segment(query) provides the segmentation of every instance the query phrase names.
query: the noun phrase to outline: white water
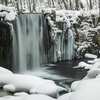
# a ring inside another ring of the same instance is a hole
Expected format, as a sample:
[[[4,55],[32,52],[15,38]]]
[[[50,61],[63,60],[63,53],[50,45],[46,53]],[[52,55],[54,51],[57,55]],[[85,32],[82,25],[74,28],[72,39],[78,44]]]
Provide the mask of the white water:
[[[39,15],[28,14],[28,17],[27,14],[20,14],[22,15],[18,15],[20,16],[16,18],[15,25],[16,26],[14,30],[16,32],[13,32],[13,57],[14,61],[12,62],[14,62],[13,66],[15,67],[14,70],[23,71],[28,70],[26,69],[32,70],[36,70],[40,67],[39,46],[39,37],[43,38],[43,28],[42,30],[43,25],[42,24],[41,25],[39,21],[40,19],[40,15],[38,14]]]

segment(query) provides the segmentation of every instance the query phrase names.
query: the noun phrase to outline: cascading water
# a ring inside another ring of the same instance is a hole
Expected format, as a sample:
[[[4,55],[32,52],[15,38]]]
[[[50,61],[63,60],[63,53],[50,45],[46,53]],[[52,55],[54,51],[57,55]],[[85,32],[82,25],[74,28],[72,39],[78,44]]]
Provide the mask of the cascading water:
[[[13,23],[13,51],[13,60],[14,64],[13,62],[14,69],[12,70],[24,71],[29,69],[30,70],[34,70],[39,69],[40,65],[40,53],[39,51],[41,47],[41,50],[43,46],[43,30],[44,32],[43,27],[43,15],[41,14],[20,14]],[[42,50],[41,51],[42,55],[43,54],[43,50]]]
[[[73,56],[73,43],[74,45],[73,33],[72,29],[68,29],[67,33],[68,37],[68,39],[65,39],[64,34],[65,34],[64,32],[59,35],[56,41],[56,43],[53,43],[52,39],[50,37],[52,33],[48,32],[48,25],[46,20],[43,14],[21,14],[16,17],[16,19],[12,22],[13,28],[12,27],[13,41],[13,71],[15,71],[22,72],[28,70],[36,70],[40,69],[40,64],[43,63],[53,62],[57,62],[60,56],[61,55],[61,60],[71,60]],[[60,53],[61,51],[61,54]]]

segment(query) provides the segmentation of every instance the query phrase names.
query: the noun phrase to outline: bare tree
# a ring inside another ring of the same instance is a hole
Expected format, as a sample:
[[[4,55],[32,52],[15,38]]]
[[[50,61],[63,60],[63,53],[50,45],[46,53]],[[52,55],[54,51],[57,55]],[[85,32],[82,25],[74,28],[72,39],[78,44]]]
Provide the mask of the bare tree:
[[[99,1],[99,18],[100,16],[100,0]]]
[[[5,0],[5,4],[7,7],[7,0]]]
[[[79,0],[75,0],[75,10],[79,10]]]
[[[92,2],[93,1],[89,0],[90,2],[90,11],[92,8]]]
[[[66,10],[68,10],[68,0],[62,0],[64,3],[64,7],[65,5]]]
[[[15,4],[17,8],[17,11],[20,12],[19,7],[18,0],[15,0]]]

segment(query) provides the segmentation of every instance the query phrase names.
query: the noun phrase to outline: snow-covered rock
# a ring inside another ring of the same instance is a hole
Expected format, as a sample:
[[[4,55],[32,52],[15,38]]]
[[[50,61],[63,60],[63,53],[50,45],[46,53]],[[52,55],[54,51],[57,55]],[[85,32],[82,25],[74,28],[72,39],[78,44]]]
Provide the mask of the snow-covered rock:
[[[92,64],[94,64],[93,60],[88,60],[87,63]]]
[[[0,68],[0,75],[5,74],[12,74],[14,73],[9,70],[5,68],[1,67]]]
[[[3,89],[6,91],[14,92],[18,91],[23,92],[28,92],[32,94],[43,94],[48,95],[53,97],[57,97],[59,94],[59,92],[64,90],[65,92],[66,90],[66,89],[62,87],[56,85],[53,81],[49,80],[47,80],[31,75],[33,76],[29,75],[25,75],[13,74],[9,75],[11,74],[3,74],[5,75],[0,75],[0,87],[4,86],[3,87]]]
[[[13,94],[15,95],[13,96],[28,96],[29,94],[25,92],[18,92]]]
[[[97,55],[86,53],[85,56],[85,58],[95,58],[93,59],[97,58]]]
[[[78,64],[79,65],[72,68],[79,68],[90,69],[90,68],[92,65],[86,63],[82,61]]]
[[[98,78],[86,80],[83,80],[79,82],[74,92],[71,92],[67,94],[62,95],[62,98],[58,97],[60,98],[57,100],[100,100],[100,95],[99,97],[100,89],[100,77]]]
[[[17,14],[15,11],[15,8],[13,7],[8,7],[1,4],[0,5],[0,17],[4,18],[4,20],[9,20],[10,21],[14,20]]]
[[[96,59],[94,59],[93,62],[95,63],[100,62],[100,59],[98,58]]]
[[[87,80],[80,82],[76,90],[76,92],[75,92],[70,96],[70,100],[100,100],[100,95],[99,97],[100,89],[100,82],[96,81],[98,80],[90,79],[92,80]],[[100,80],[100,79],[99,78],[99,80]]]
[[[95,68],[90,70],[89,69],[88,74],[82,79],[89,79],[96,78],[96,76],[100,74],[100,68]]]
[[[71,86],[71,90],[73,93],[76,89],[78,85],[81,81],[76,81],[72,83]]]
[[[71,89],[72,93],[71,91],[69,95],[69,93],[64,95],[65,96],[61,96],[64,98],[59,100],[65,100],[63,99],[68,100],[100,100],[100,95],[99,97],[100,89],[100,64],[99,59],[94,59],[93,62],[95,64],[91,65],[90,69],[87,73],[87,74],[82,80],[73,82],[71,85]],[[82,66],[84,64],[83,62]],[[67,98],[69,99],[66,99]]]
[[[26,95],[22,96],[9,96],[1,97],[0,100],[58,100],[53,98],[52,98],[46,95],[36,94],[32,95],[28,95],[24,96]]]
[[[70,96],[74,93],[72,92],[65,94],[59,97],[58,100],[69,100]]]
[[[100,62],[98,62],[94,63],[93,65],[91,65],[90,69],[87,73],[87,75],[82,79],[89,79],[96,78],[96,76],[100,74]]]

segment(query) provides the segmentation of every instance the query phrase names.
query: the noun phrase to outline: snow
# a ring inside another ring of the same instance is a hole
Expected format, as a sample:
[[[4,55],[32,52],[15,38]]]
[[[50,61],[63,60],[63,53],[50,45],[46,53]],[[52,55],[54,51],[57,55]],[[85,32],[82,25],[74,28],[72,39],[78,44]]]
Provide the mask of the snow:
[[[92,64],[94,63],[93,60],[88,60],[87,63]]]
[[[5,20],[7,20],[11,21],[15,19],[16,13],[12,11],[5,16]]]
[[[71,85],[71,90],[73,93],[76,89],[78,85],[81,81],[74,81]]]
[[[46,80],[32,75],[27,75],[13,74],[9,75],[11,74],[2,74],[4,75],[0,75],[0,84],[1,88],[3,85],[3,89],[7,91],[14,92],[18,91],[23,92],[28,92],[32,94],[36,93],[40,94],[44,94],[48,95],[52,97],[57,97],[59,94],[59,92],[64,90],[65,91],[67,90],[62,87],[58,86],[54,83],[54,82],[50,80]]]
[[[25,92],[18,92],[13,94],[15,95],[13,96],[28,96],[29,94]]]
[[[9,70],[5,68],[1,67],[0,68],[0,75],[5,74],[12,74],[14,73]]]
[[[100,58],[97,58],[93,60],[89,60],[88,62],[92,62],[92,64],[88,64],[88,65],[92,66],[88,69],[90,70],[88,71],[86,76],[81,80],[77,81],[74,81],[71,85],[71,92],[67,94],[65,94],[58,98],[60,99],[57,100],[100,100],[100,95],[99,97],[100,89]],[[82,68],[87,65],[87,63],[83,62],[81,62],[78,64],[78,68],[80,65]],[[89,56],[90,59],[91,57],[91,55],[87,55]],[[93,57],[95,55],[92,55],[92,59]]]
[[[97,58],[97,55],[86,53],[85,56],[85,58]]]
[[[100,100],[100,95],[99,97],[100,89],[100,76],[99,74],[96,78],[84,80],[73,82],[71,87],[74,92],[71,92],[67,94],[65,94],[58,98],[60,99],[57,100]]]
[[[93,62],[95,63],[100,62],[100,58],[96,58],[98,59],[94,59]]]
[[[1,4],[0,5],[0,17],[4,18],[4,20],[9,20],[10,21],[14,20],[17,14],[15,11],[15,8],[13,7],[8,7]]]
[[[82,61],[78,64],[79,65],[72,68],[79,68],[90,69],[90,68],[92,65],[86,63]]]
[[[55,97],[55,96],[57,97],[59,91],[66,90],[63,88],[58,86],[52,81],[41,79],[41,78],[29,75],[22,75],[14,74],[8,70],[4,69],[0,67],[0,77],[1,83],[0,81],[0,86],[3,86],[3,89],[7,91],[13,92],[18,91],[24,91],[26,92],[17,93],[13,94],[18,97],[9,96],[0,98],[0,100],[32,100],[33,98],[36,100],[40,100],[41,98],[44,100],[57,100],[50,97],[48,97],[50,96]],[[98,57],[95,55],[87,53],[85,56],[87,58],[92,58],[95,60],[90,60],[87,62],[92,64],[88,64],[84,62],[81,62],[78,64],[79,65],[72,68],[79,68],[90,69],[87,73],[87,75],[81,81],[77,81],[73,82],[71,86],[71,90],[74,91],[66,94],[59,97],[58,100],[100,100],[100,95],[99,97],[100,89],[100,63],[100,59],[95,59]],[[73,23],[77,23],[78,16],[82,16],[99,15],[98,12],[99,14],[98,10],[84,11],[85,10],[79,11],[73,11],[67,10],[69,11],[63,10],[59,11],[56,11],[57,16],[56,21],[57,22],[71,21]],[[5,10],[2,12],[0,12],[0,17],[4,18],[6,20],[10,20],[10,21],[15,19],[16,13],[15,13],[13,8],[6,7],[2,5],[0,5],[0,11]],[[87,27],[83,27],[83,30],[79,32],[82,33],[82,32],[87,35],[88,35],[88,31],[96,31],[100,28],[99,26],[96,28],[89,28],[87,23],[81,23]],[[83,49],[88,48],[88,43],[82,43],[78,48],[77,50],[78,52],[82,50]],[[52,11],[49,7],[49,9],[45,9],[45,12],[48,13],[52,13]],[[27,92],[26,94],[27,91],[31,93],[41,93],[28,96]],[[84,5],[85,6],[87,2],[86,0],[81,0]],[[58,57],[61,57],[61,53],[62,52],[58,51]],[[57,29],[56,28],[55,33],[60,32],[62,31]],[[52,21],[49,22],[53,25],[55,23]],[[29,10],[26,10],[25,13],[29,12]],[[67,17],[68,18],[71,17],[68,21]],[[38,7],[35,9],[39,10]],[[45,95],[40,95],[42,94],[47,94]],[[54,11],[56,10],[54,9],[53,9]],[[50,95],[49,96],[45,96],[48,95]],[[54,39],[56,38],[55,36]],[[68,26],[70,26],[69,24]],[[3,85],[2,83],[3,81]],[[84,30],[85,29],[87,30]]]
[[[56,8],[44,8],[41,10],[45,13],[50,13],[50,14],[54,11],[56,11]]]
[[[89,79],[91,80],[85,80],[80,82],[77,87],[75,92],[70,96],[70,100],[100,100],[100,95],[99,97],[100,89],[100,81],[99,83],[100,79],[99,80],[93,79]]]
[[[0,100],[58,100],[53,98],[52,98],[48,96],[39,94],[33,94],[35,95],[30,95],[26,96],[28,95],[24,96],[26,95],[20,96],[15,96],[17,97],[13,96],[9,96],[1,97]]]
[[[63,95],[58,98],[58,100],[69,100],[70,96],[74,93],[72,92],[70,93],[68,93]]]

